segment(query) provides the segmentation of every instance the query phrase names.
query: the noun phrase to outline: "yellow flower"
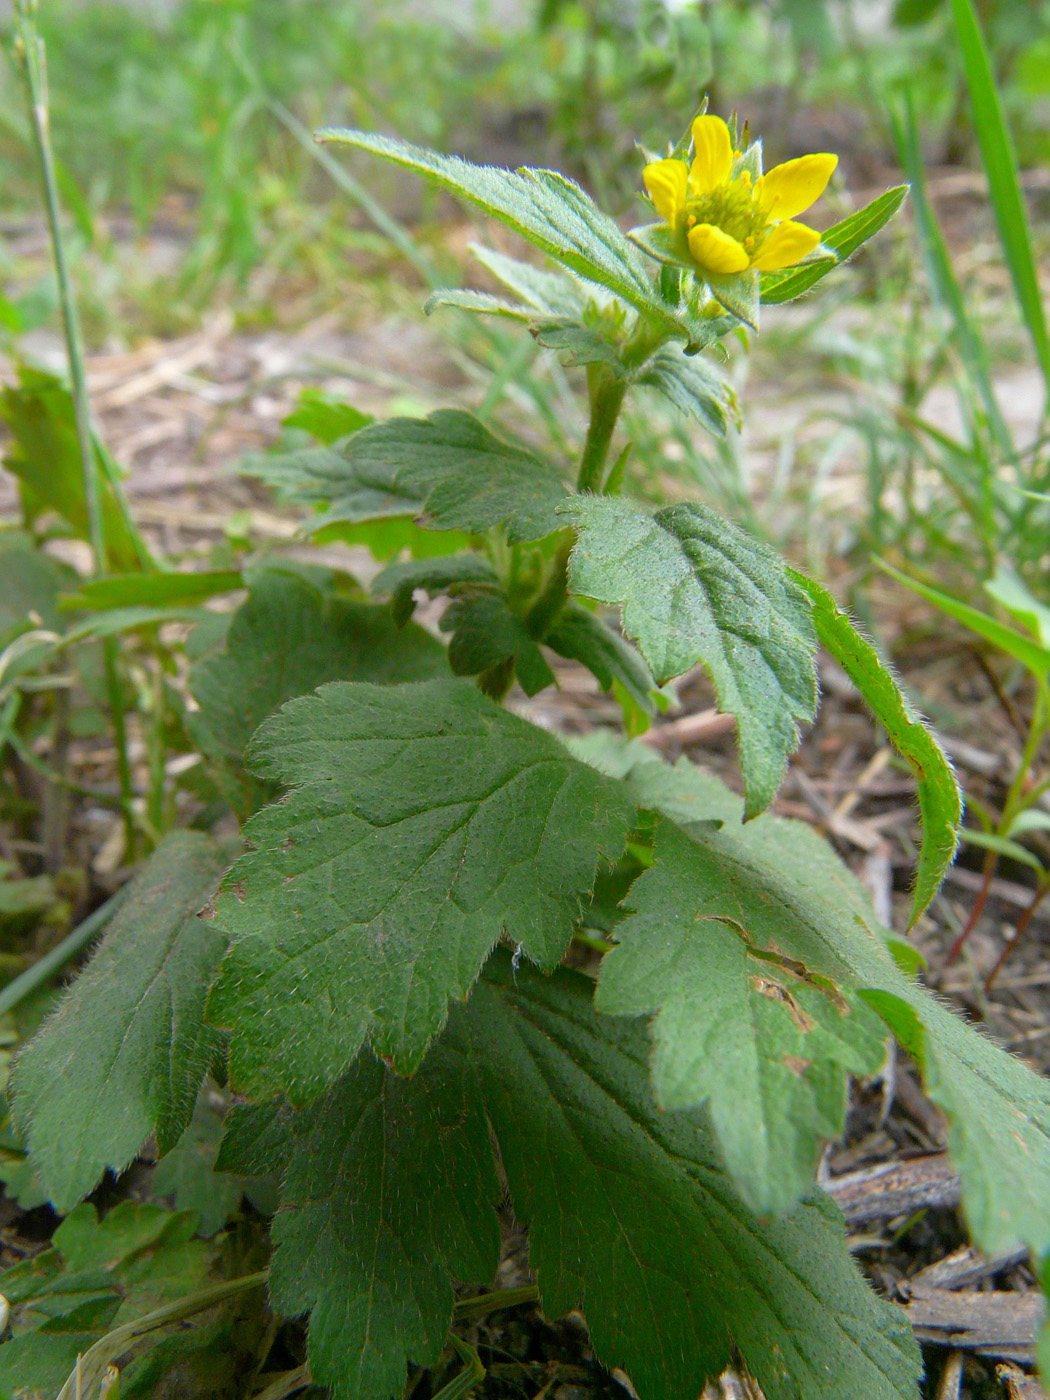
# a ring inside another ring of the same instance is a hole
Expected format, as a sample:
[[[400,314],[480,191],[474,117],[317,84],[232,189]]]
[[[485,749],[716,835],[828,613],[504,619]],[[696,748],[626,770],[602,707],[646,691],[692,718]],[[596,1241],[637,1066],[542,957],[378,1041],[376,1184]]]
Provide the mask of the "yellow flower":
[[[746,157],[734,150],[727,123],[715,115],[697,116],[692,127],[694,155],[691,165],[675,157],[650,163],[643,171],[644,185],[659,215],[684,244],[700,273],[721,276],[739,274],[748,270],[771,271],[793,266],[811,253],[820,243],[820,233],[794,219],[821,196],[837,164],[837,155],[823,153],[806,156],[780,164],[765,174],[754,173]]]

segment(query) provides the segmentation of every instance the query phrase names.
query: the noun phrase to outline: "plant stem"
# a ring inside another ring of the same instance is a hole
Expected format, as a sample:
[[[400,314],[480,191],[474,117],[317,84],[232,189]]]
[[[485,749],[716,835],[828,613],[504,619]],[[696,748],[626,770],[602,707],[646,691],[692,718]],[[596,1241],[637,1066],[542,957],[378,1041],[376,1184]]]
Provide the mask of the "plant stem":
[[[588,387],[590,407],[590,420],[579,467],[576,488],[579,493],[600,491],[606,458],[627,388],[626,377],[615,373],[604,365],[588,365]]]
[[[0,1015],[9,1012],[34,991],[52,978],[83,949],[116,911],[125,896],[123,888],[85,919],[57,945],[0,991]]]

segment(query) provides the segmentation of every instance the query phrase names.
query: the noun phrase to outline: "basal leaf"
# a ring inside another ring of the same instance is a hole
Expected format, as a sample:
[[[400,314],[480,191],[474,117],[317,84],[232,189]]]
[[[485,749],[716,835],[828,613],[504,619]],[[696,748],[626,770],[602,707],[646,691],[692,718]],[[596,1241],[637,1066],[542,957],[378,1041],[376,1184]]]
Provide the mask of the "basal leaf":
[[[391,1057],[400,1072],[412,1072],[446,1017],[448,1000],[466,995],[489,951],[502,934],[521,946],[525,955],[549,969],[560,959],[600,858],[616,859],[634,810],[622,789],[570,757],[556,739],[497,707],[467,682],[432,682],[408,686],[332,685],[288,705],[262,728],[251,750],[258,772],[297,788],[283,803],[257,814],[245,831],[255,850],[233,867],[216,918],[235,938],[210,1004],[214,1021],[233,1030],[231,1073],[235,1088],[256,1094],[282,1091],[298,1103],[313,1097],[347,1068],[369,1031],[378,1054]]]
[[[444,649],[433,637],[414,625],[403,630],[387,608],[330,596],[300,576],[269,569],[252,578],[249,597],[233,616],[222,651],[199,661],[191,671],[191,690],[200,708],[194,719],[194,734],[209,755],[240,761],[249,739],[263,720],[287,700],[311,691],[323,683],[340,679],[395,684],[448,673]]]
[[[787,270],[761,274],[761,300],[767,304],[782,303],[801,295],[852,255],[859,247],[881,229],[898,210],[909,192],[907,184],[891,188],[864,207],[824,232],[821,240],[822,246],[832,250],[836,256],[832,258],[820,257]]]
[[[635,638],[657,681],[662,683],[702,662],[711,674],[721,709],[737,716],[741,765],[746,785],[748,818],[758,814],[773,798],[798,740],[797,721],[813,718],[817,697],[810,602],[777,554],[706,507],[689,503],[650,511],[623,499],[604,497],[572,497],[560,509],[577,527],[578,540],[569,565],[572,590],[621,608],[625,633]]]
[[[134,1158],[152,1131],[163,1150],[175,1143],[189,1120],[201,1081],[222,1046],[215,1031],[203,1025],[204,1003],[226,944],[222,936],[196,916],[216,886],[223,864],[216,847],[202,835],[182,831],[169,836],[139,871],[90,963],[20,1057],[13,1076],[15,1117],[25,1132],[28,1148],[57,1210],[67,1210],[94,1188],[106,1167],[120,1173]]]
[[[589,669],[606,692],[619,682],[635,704],[648,714],[654,713],[656,708],[654,701],[655,683],[643,659],[634,648],[590,610],[578,604],[570,603],[561,613],[553,629],[544,640],[544,644],[561,656],[578,661]]]
[[[275,1253],[271,1269],[272,1303],[287,1316],[311,1310],[307,1352],[313,1379],[348,1400],[381,1400],[404,1391],[408,1362],[433,1366],[444,1348],[452,1315],[454,1280],[489,1282],[498,1263],[499,1239],[495,1210],[500,1198],[484,1110],[465,1075],[438,1046],[411,1080],[399,1079],[366,1052],[340,1082],[312,1107],[296,1115],[281,1207],[273,1226]]]
[[[676,346],[665,346],[649,360],[634,382],[654,389],[684,415],[692,419],[715,436],[725,437],[729,421],[737,422],[740,416],[733,388],[716,369],[699,355],[687,356]]]
[[[741,1201],[722,1168],[702,1115],[660,1112],[652,1099],[647,1068],[648,1039],[641,1024],[595,1016],[589,979],[563,970],[548,979],[497,956],[466,1007],[455,1010],[446,1039],[470,1064],[498,1144],[516,1215],[529,1226],[531,1259],[548,1317],[578,1308],[586,1317],[596,1351],[606,1365],[623,1367],[640,1395],[660,1400],[700,1394],[737,1349],[769,1400],[908,1400],[916,1396],[920,1356],[902,1313],[873,1296],[848,1255],[839,1211],[822,1197],[813,1197],[787,1218],[758,1220]]]
[[[476,165],[458,158],[437,154],[395,139],[360,131],[325,128],[317,133],[318,139],[364,150],[420,174],[499,219],[578,276],[608,289],[642,314],[657,321],[674,334],[690,341],[702,329],[693,317],[663,301],[650,278],[645,260],[610,218],[601,211],[580,187],[556,172],[524,168],[516,171]]]
[[[753,900],[742,886],[734,916],[711,904],[710,865],[691,837],[665,822],[658,825],[654,851],[656,865],[634,884],[627,899],[635,914],[616,926],[617,945],[603,960],[596,1009],[616,1015],[655,1015],[652,1075],[658,1102],[672,1111],[708,1103],[713,1127],[732,1179],[753,1210],[784,1212],[811,1189],[822,1146],[843,1131],[849,1074],[874,1074],[885,1058],[886,1026],[853,994],[752,939]]]
[[[539,647],[522,620],[513,612],[503,595],[491,589],[476,589],[462,592],[450,602],[440,621],[441,631],[452,633],[447,658],[454,674],[466,676],[478,675],[505,662],[513,662],[516,678],[527,695],[532,696],[554,682],[555,678]]]
[[[916,775],[923,833],[916,873],[912,910],[913,924],[928,906],[954,858],[962,812],[961,796],[950,763],[932,733],[913,711],[890,671],[883,665],[874,647],[860,635],[829,593],[819,585],[800,574],[792,575],[814,602],[813,616],[819,639],[852,680],[897,749]]]
[[[216,1156],[223,1133],[223,1120],[211,1101],[207,1087],[200,1095],[191,1120],[176,1145],[161,1158],[154,1169],[150,1193],[156,1198],[172,1196],[176,1210],[194,1212],[199,1218],[198,1233],[204,1238],[211,1238],[224,1226],[240,1205],[246,1185],[241,1178],[217,1171],[215,1167]]]
[[[623,775],[638,805],[666,813],[678,822],[687,815],[697,854],[691,857],[697,886],[703,888],[703,905],[692,912],[745,926],[754,947],[803,966],[809,975],[829,977],[843,991],[863,995],[920,1063],[927,1094],[950,1118],[950,1149],[962,1177],[964,1210],[976,1243],[989,1253],[1024,1243],[1040,1256],[1050,1248],[1050,1084],[938,1001],[911,976],[904,974],[890,950],[891,934],[877,923],[864,890],[830,848],[802,823],[765,817],[741,827],[741,803],[718,780],[693,770],[684,760],[671,769],[634,744],[611,756],[577,740],[573,751],[587,755],[605,771]],[[705,815],[723,821],[715,831],[697,819]]]
[[[382,570],[372,583],[373,594],[391,594],[394,617],[399,626],[403,626],[411,616],[415,606],[413,594],[417,590],[425,590],[433,597],[468,584],[487,584],[494,588],[497,584],[497,576],[492,566],[481,554],[465,553],[456,555],[395,563]]]

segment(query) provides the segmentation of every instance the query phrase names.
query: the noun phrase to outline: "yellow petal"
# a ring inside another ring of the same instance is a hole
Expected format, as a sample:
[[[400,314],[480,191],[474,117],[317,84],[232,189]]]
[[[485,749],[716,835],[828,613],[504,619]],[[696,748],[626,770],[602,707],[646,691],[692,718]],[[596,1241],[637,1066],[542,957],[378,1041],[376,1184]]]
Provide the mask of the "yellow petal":
[[[704,271],[722,275],[738,273],[747,269],[749,262],[748,254],[740,243],[715,225],[705,223],[694,226],[688,233],[688,243],[691,254]]]
[[[833,154],[824,153],[805,156],[776,166],[761,178],[761,198],[767,208],[771,219],[778,221],[791,219],[810,207],[823,193],[839,159]]]
[[[732,146],[728,128],[724,120],[714,115],[703,115],[694,120],[692,127],[695,155],[689,174],[691,186],[697,195],[710,194],[727,180],[733,165]]]
[[[673,227],[679,223],[685,204],[687,180],[687,168],[683,161],[672,159],[665,159],[647,165],[643,171],[643,183],[657,211],[666,222]]]
[[[799,262],[815,249],[821,240],[819,232],[801,223],[786,220],[774,228],[751,265],[760,271],[772,271],[792,266]]]

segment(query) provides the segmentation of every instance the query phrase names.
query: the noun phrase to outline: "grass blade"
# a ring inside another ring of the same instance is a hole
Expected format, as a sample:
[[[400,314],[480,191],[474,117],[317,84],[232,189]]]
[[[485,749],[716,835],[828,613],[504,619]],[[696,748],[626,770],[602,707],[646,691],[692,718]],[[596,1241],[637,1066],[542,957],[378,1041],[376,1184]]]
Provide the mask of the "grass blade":
[[[1016,156],[997,91],[989,53],[971,0],[952,0],[952,9],[963,58],[978,144],[989,184],[991,202],[1022,315],[1030,334],[1049,397],[1050,395],[1050,337],[1040,294],[1027,211],[1019,180]]]

